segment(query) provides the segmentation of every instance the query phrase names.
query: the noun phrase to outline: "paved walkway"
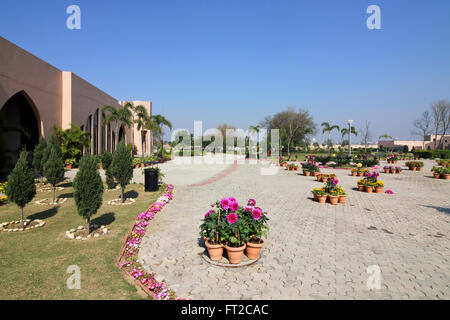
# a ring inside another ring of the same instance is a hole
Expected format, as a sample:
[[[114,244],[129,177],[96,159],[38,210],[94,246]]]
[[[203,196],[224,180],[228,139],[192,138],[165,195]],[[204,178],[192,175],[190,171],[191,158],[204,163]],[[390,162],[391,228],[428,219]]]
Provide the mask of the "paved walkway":
[[[348,193],[347,204],[333,206],[312,201],[310,192],[314,187],[323,185],[313,178],[302,176],[297,172],[283,170],[273,176],[260,176],[260,165],[239,165],[237,169],[215,183],[197,187],[176,186],[174,200],[151,222],[140,253],[140,258],[148,270],[156,273],[159,280],[165,279],[168,285],[177,291],[180,297],[196,299],[437,299],[450,299],[450,181],[431,179],[431,161],[427,161],[423,172],[403,171],[401,175],[380,174],[387,188],[396,191],[396,195],[380,194],[368,194],[354,190],[358,178],[350,176],[347,170],[322,170],[335,173]],[[238,269],[225,269],[209,265],[199,256],[205,249],[199,245],[198,227],[204,214],[216,200],[233,195],[240,202],[246,202],[248,198],[255,198],[258,205],[268,212],[270,229],[260,261],[249,267]],[[374,264],[381,269],[381,289],[369,290],[366,283],[370,275],[366,269]]]

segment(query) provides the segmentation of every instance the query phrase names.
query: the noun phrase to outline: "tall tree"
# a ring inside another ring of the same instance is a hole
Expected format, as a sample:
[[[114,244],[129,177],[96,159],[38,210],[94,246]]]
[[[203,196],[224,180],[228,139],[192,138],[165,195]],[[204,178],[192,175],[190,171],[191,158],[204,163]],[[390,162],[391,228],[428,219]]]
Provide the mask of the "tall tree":
[[[349,134],[349,129],[347,128],[343,128],[339,131],[341,131],[341,136],[342,140],[341,145],[344,145],[344,137]],[[350,134],[357,136],[358,134],[354,126],[350,126]],[[348,139],[346,145],[348,145],[349,144],[349,140]]]
[[[112,172],[121,187],[121,197],[122,203],[125,201],[124,196],[124,192],[125,188],[130,182],[133,176],[133,167],[132,158],[123,140],[121,140],[118,145],[115,153],[113,159],[111,166]]]
[[[294,107],[290,107],[285,110],[278,113],[272,116],[267,116],[262,123],[262,127],[266,128],[270,131],[272,129],[279,129],[279,132],[281,143],[286,145],[288,154],[290,153],[291,144],[305,141],[309,135],[314,134],[316,130],[316,126],[313,121],[312,117],[307,110],[300,108],[297,112]]]
[[[363,127],[360,131],[362,132],[362,144],[364,144],[364,150],[366,154],[367,152],[367,147],[369,143],[372,138],[372,134],[370,130],[370,122],[366,120],[364,128]]]
[[[442,140],[442,136],[438,145],[438,135],[445,135],[446,132],[450,123],[450,112],[449,110],[450,106],[448,102],[444,100],[441,100],[436,102],[431,105],[432,123],[432,127],[435,138],[434,139],[434,149],[440,147]]]
[[[110,125],[114,121],[116,125],[115,131],[117,131],[119,124],[122,124],[129,128],[133,125],[133,113],[132,104],[126,103],[123,107],[117,108],[113,106],[104,106],[101,111],[105,113],[104,125]]]
[[[65,172],[64,165],[62,158],[57,152],[56,148],[50,148],[50,155],[47,161],[44,165],[43,170],[44,168],[44,175],[47,181],[52,185],[53,189],[53,203],[55,202],[55,198],[56,186],[58,183],[63,181]]]
[[[97,160],[91,154],[86,154],[81,158],[79,168],[73,182],[74,194],[74,199],[77,209],[79,215],[87,220],[87,226],[86,228],[89,235],[90,232],[90,220],[93,215],[96,214],[102,203],[102,197],[104,190],[102,181],[98,171]]]
[[[32,200],[36,193],[36,187],[34,181],[34,174],[27,161],[27,157],[28,153],[23,149],[20,154],[19,159],[10,175],[8,177],[8,182],[5,190],[9,200],[15,203],[21,208],[21,213],[20,218],[22,230],[24,227],[23,214],[23,210],[26,205]]]
[[[151,118],[153,122],[157,129],[156,132],[159,137],[159,138],[161,145],[161,158],[164,154],[163,152],[164,146],[164,132],[163,127],[165,126],[172,130],[172,126],[171,122],[161,115],[155,115],[151,117]]]
[[[62,152],[60,147],[59,142],[55,134],[51,134],[47,142],[47,144],[42,156],[41,163],[42,168],[44,168],[45,163],[47,162],[51,152],[51,150],[55,150],[57,157],[61,158],[62,160]]]
[[[413,124],[414,128],[412,131],[412,134],[420,136],[422,138],[423,142],[422,150],[426,149],[425,148],[425,137],[431,133],[431,129],[432,119],[430,112],[427,110],[425,111],[424,111],[419,119],[415,120]]]
[[[328,137],[327,141],[328,149],[329,155],[330,153],[330,135],[331,133],[335,128],[338,132],[340,129],[338,125],[331,125],[327,122],[324,122],[320,125],[324,128],[322,130],[323,135],[325,132],[328,132]]]
[[[47,144],[46,139],[42,136],[41,136],[38,144],[35,148],[33,153],[33,157],[32,164],[34,171],[39,174],[41,178],[41,182],[42,182],[43,172],[42,158],[46,148]]]
[[[443,100],[439,102],[439,109],[441,124],[440,126],[441,130],[441,138],[440,138],[438,147],[441,149],[443,148],[443,139],[447,133],[449,129],[450,125],[450,103],[445,100]]]

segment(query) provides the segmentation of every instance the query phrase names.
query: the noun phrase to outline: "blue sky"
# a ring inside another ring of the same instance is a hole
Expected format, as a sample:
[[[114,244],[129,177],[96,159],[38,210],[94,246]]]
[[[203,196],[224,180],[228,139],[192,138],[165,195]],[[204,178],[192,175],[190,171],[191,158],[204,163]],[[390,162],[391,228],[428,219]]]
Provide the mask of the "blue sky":
[[[194,120],[203,120],[205,129],[226,122],[245,129],[266,117],[290,106],[308,109],[319,126],[324,120],[344,127],[346,119],[353,119],[357,129],[370,120],[374,140],[384,132],[400,139],[411,138],[412,123],[433,101],[450,98],[450,0],[413,1],[345,0],[339,1],[231,0],[160,0],[156,1],[56,0],[37,1],[15,0],[2,3],[0,14],[0,35],[60,69],[72,71],[119,100],[135,99],[152,100],[154,112],[162,114],[172,121],[174,127],[192,129]],[[67,30],[66,25],[66,8],[73,3],[81,7],[81,30]],[[366,26],[366,7],[376,3],[381,9],[381,30],[369,30]],[[317,138],[321,143],[325,136],[318,134]]]

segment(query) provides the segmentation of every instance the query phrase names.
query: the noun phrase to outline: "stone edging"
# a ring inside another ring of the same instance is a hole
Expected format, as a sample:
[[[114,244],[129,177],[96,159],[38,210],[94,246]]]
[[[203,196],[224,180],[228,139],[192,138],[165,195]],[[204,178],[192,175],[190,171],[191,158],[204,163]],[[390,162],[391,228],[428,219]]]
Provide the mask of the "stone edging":
[[[91,237],[91,234],[90,233],[87,237],[83,237],[79,236],[75,237],[74,234],[77,230],[83,230],[84,228],[83,226],[79,226],[77,229],[73,229],[66,231],[65,236],[70,240],[85,240],[90,239],[97,238],[101,235],[98,233],[94,233]],[[103,225],[99,228],[102,232],[101,236],[102,235],[106,235],[108,233],[108,229],[104,226]],[[93,227],[98,227],[95,225],[93,225]]]
[[[67,202],[68,198],[57,198],[55,202],[51,201],[53,202],[48,203],[44,203],[42,202],[49,199],[45,198],[40,200],[35,201],[35,204],[40,205],[47,206],[52,205],[65,204],[63,203]]]
[[[126,198],[124,203],[122,203],[120,198],[115,199],[111,200],[110,200],[106,203],[109,205],[122,205],[120,206],[127,205],[135,204],[136,200],[132,198]]]
[[[4,229],[4,226],[6,226],[10,224],[16,224],[20,223],[20,219],[19,221],[12,221],[8,222],[0,223],[0,231],[6,232],[10,232],[25,231],[37,228],[42,227],[45,225],[45,221],[38,219],[34,220],[26,219],[25,221],[24,219],[25,226],[26,224],[30,224],[34,221],[38,222],[38,225],[25,227],[24,229],[20,228],[10,229]]]

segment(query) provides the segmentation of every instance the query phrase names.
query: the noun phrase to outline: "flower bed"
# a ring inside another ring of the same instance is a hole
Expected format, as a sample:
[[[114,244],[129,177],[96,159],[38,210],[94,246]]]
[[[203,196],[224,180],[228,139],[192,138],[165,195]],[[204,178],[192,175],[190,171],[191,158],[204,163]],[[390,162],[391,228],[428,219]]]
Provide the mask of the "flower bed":
[[[172,200],[173,196],[173,186],[168,184],[162,196],[157,199],[147,210],[138,215],[133,226],[130,230],[125,240],[125,243],[119,256],[117,262],[122,270],[134,279],[141,288],[155,299],[162,300],[170,300],[177,299],[175,292],[167,287],[166,286],[164,281],[160,282],[155,279],[155,274],[146,272],[140,263],[137,259],[142,240],[145,235],[149,221],[153,219],[156,214],[161,211],[164,206]]]
[[[328,202],[333,205],[339,204],[344,204],[346,200],[346,196],[347,194],[345,190],[340,186],[338,184],[339,181],[336,179],[330,179],[326,181],[324,186],[320,188],[314,188],[312,191],[314,200],[320,203],[324,203]]]

